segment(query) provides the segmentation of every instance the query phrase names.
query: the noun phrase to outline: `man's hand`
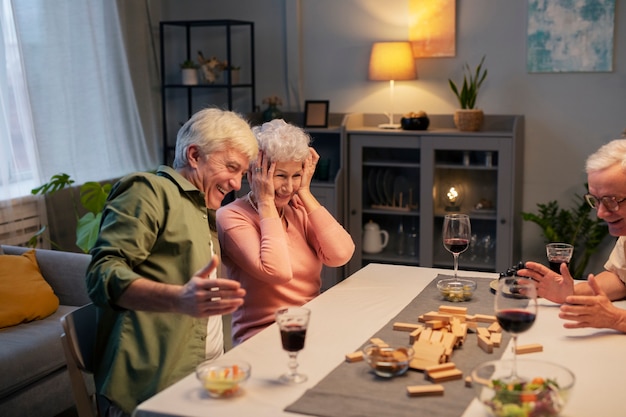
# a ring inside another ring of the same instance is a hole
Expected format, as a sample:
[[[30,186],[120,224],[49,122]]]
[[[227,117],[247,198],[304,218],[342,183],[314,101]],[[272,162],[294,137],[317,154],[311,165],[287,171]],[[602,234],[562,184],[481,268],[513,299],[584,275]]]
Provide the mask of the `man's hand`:
[[[245,292],[237,281],[222,278],[212,279],[207,278],[217,267],[219,262],[217,256],[214,255],[211,261],[203,268],[194,274],[188,283],[184,285],[179,300],[179,306],[180,312],[186,314],[196,317],[205,317],[215,315],[222,315],[232,313],[243,304]]]
[[[574,294],[574,281],[568,269],[566,264],[561,264],[560,275],[554,272],[544,265],[534,262],[525,262],[525,269],[521,269],[516,273],[521,276],[525,276],[533,279],[536,283],[537,295],[554,302],[561,304],[565,302],[567,297]]]
[[[593,292],[593,295],[573,295],[566,297],[565,302],[560,308],[559,318],[570,321],[564,324],[564,328],[609,328],[621,331],[626,331],[626,311],[615,307],[606,294],[599,285],[594,275],[590,274],[588,280],[589,286]]]

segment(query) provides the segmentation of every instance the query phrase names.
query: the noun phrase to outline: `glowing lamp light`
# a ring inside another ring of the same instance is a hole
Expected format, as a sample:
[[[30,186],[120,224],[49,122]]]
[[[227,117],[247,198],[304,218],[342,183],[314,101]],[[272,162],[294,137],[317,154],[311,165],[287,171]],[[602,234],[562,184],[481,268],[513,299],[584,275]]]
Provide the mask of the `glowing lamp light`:
[[[461,204],[463,199],[463,193],[461,185],[452,185],[447,188],[444,200],[445,206],[445,211],[460,211]]]

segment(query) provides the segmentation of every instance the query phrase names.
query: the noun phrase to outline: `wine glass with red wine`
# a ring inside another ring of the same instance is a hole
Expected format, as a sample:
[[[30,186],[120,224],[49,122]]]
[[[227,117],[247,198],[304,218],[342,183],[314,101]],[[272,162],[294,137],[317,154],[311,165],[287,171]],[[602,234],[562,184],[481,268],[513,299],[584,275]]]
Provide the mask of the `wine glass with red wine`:
[[[289,372],[284,374],[279,378],[281,382],[288,383],[301,383],[307,381],[307,376],[297,372],[298,365],[297,358],[298,352],[304,348],[306,334],[310,316],[310,310],[302,307],[286,307],[276,311],[275,316],[280,332],[283,349],[287,351],[290,359],[288,364],[289,368]]]
[[[447,214],[444,218],[443,228],[442,232],[443,244],[446,249],[453,254],[454,260],[454,278],[457,279],[458,263],[459,254],[468,249],[471,236],[471,226],[469,216],[465,214]]]
[[[510,381],[518,381],[516,362],[517,340],[519,334],[524,332],[531,328],[536,318],[537,312],[537,299],[535,283],[529,278],[518,276],[506,276],[499,279],[495,297],[495,314],[498,322],[503,330],[511,334],[513,341],[513,367]]]

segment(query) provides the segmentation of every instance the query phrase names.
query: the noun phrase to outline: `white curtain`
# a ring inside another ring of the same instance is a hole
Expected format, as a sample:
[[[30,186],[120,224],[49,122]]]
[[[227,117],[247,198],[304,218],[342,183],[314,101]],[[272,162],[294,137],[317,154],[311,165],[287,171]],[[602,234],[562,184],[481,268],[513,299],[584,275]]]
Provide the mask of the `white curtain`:
[[[156,74],[155,68],[145,74],[142,85],[135,87],[131,79],[131,63],[144,62],[144,69],[155,67],[152,43],[129,50],[134,42],[125,42],[124,35],[131,38],[137,33],[140,39],[151,39],[147,7],[138,9],[133,32],[122,31],[116,1],[64,0],[13,0],[12,5],[16,31],[21,53],[28,95],[31,105],[35,148],[32,152],[38,159],[40,169],[37,181],[45,182],[54,174],[65,172],[72,176],[78,184],[88,181],[116,178],[132,171],[154,169],[158,163],[158,120],[153,90],[150,85]],[[135,75],[135,79],[142,79],[140,75]],[[121,7],[127,8],[121,0]]]

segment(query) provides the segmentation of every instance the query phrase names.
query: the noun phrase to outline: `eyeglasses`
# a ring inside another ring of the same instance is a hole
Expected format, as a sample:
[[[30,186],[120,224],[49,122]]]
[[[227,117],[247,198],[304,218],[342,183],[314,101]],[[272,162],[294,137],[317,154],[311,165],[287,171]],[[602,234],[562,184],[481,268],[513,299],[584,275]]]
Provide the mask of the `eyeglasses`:
[[[586,194],[584,197],[587,203],[593,208],[597,210],[599,207],[600,203],[608,210],[612,212],[619,210],[619,204],[626,201],[626,197],[619,199],[614,196],[609,196],[597,197],[591,194]]]

